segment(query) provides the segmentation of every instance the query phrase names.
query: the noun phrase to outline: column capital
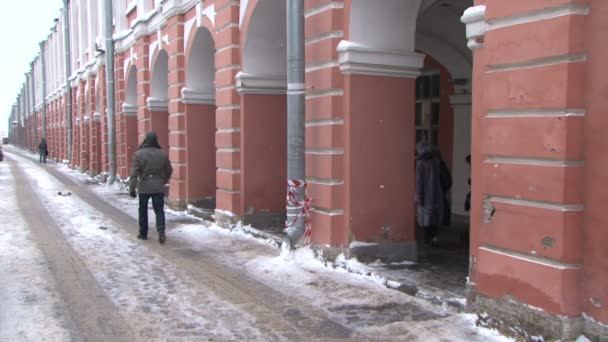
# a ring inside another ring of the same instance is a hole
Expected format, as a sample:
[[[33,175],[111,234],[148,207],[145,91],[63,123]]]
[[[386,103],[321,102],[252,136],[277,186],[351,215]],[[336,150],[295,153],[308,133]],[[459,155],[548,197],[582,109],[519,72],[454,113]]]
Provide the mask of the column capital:
[[[241,71],[235,76],[237,89],[237,92],[244,94],[286,94],[287,88],[287,84],[286,75],[265,75],[249,74]]]
[[[148,109],[153,112],[164,112],[168,111],[168,99],[164,99],[158,98],[148,97],[146,101],[147,103]]]
[[[484,5],[479,5],[477,6],[469,7],[464,13],[460,21],[466,25],[466,36],[468,40],[468,45],[469,49],[474,50],[483,46],[484,38],[486,32],[489,26],[485,20],[486,6]]]
[[[136,105],[132,105],[127,103],[123,103],[122,108],[122,112],[123,112],[125,116],[136,116],[137,114],[138,108]]]
[[[184,104],[194,104],[215,105],[215,89],[207,90],[199,90],[186,88],[182,88],[181,93],[181,99]]]
[[[337,50],[339,54],[339,67],[343,74],[347,74],[409,78],[415,78],[419,76],[424,64],[424,55],[416,52],[380,50],[368,47],[364,45],[344,40],[338,44]]]

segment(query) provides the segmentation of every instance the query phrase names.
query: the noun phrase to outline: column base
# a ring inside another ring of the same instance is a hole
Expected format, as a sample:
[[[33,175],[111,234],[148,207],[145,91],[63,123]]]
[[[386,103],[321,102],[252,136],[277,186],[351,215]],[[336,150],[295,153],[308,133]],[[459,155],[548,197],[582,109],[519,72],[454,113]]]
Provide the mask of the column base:
[[[363,243],[354,242],[349,245],[349,253],[351,257],[355,257],[362,262],[372,262],[380,259],[382,262],[387,263],[407,261],[417,261],[418,252],[417,241],[404,241],[400,242]]]
[[[478,320],[476,325],[497,330],[503,334],[518,339],[528,340],[532,336],[541,336],[546,340],[573,340],[582,334],[585,323],[582,317],[561,317],[549,314],[543,311],[529,307],[524,304],[510,300],[497,299],[478,294],[477,295],[472,306],[473,310],[478,313]]]

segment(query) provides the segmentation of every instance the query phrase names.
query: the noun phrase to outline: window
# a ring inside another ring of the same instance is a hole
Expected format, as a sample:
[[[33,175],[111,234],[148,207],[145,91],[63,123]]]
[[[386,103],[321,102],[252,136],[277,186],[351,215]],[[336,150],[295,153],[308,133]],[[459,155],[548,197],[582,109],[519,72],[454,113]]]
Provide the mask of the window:
[[[438,71],[433,71],[429,72],[424,72],[416,81],[416,98],[415,115],[416,137],[416,143],[423,142],[437,145],[438,141],[438,135],[440,120],[440,75]]]

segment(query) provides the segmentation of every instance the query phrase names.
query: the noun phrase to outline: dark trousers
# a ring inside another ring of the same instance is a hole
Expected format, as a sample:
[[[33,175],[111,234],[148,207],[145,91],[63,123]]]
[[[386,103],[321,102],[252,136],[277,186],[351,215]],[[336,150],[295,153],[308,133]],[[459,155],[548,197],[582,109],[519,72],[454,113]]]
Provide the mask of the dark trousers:
[[[40,158],[39,162],[42,163],[46,163],[47,154],[44,152],[40,152]]]
[[[148,204],[150,197],[152,200],[153,207],[156,217],[156,227],[158,231],[164,231],[165,227],[164,200],[164,193],[150,194],[143,194],[139,193],[139,234],[143,236],[147,236],[148,230]]]

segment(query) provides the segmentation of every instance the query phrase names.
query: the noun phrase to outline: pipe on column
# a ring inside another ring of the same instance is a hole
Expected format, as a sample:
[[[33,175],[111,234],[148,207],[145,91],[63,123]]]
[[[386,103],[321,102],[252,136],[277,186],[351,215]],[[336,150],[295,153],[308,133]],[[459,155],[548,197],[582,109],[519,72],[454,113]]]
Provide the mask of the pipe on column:
[[[72,131],[73,130],[72,123],[72,91],[70,82],[71,70],[71,55],[70,51],[69,12],[68,8],[69,0],[63,0],[64,6],[63,10],[64,18],[64,42],[65,62],[66,84],[66,97],[67,107],[66,114],[67,136],[67,151],[68,165],[70,165],[72,161],[72,144],[73,140]],[[46,136],[46,128],[45,130],[45,138]]]
[[[305,211],[305,156],[304,152],[305,128],[305,99],[304,20],[304,0],[287,0],[287,103],[288,111],[287,126],[288,152],[287,159],[288,197],[286,209],[287,213],[286,227],[283,239],[283,248],[292,250],[305,233],[307,219]]]
[[[108,143],[109,165],[109,176],[107,181],[108,185],[112,185],[115,181],[116,177],[116,165],[115,124],[115,92],[114,69],[114,55],[113,32],[113,23],[112,0],[104,0],[104,18],[105,60],[106,69],[107,109],[108,131]]]

